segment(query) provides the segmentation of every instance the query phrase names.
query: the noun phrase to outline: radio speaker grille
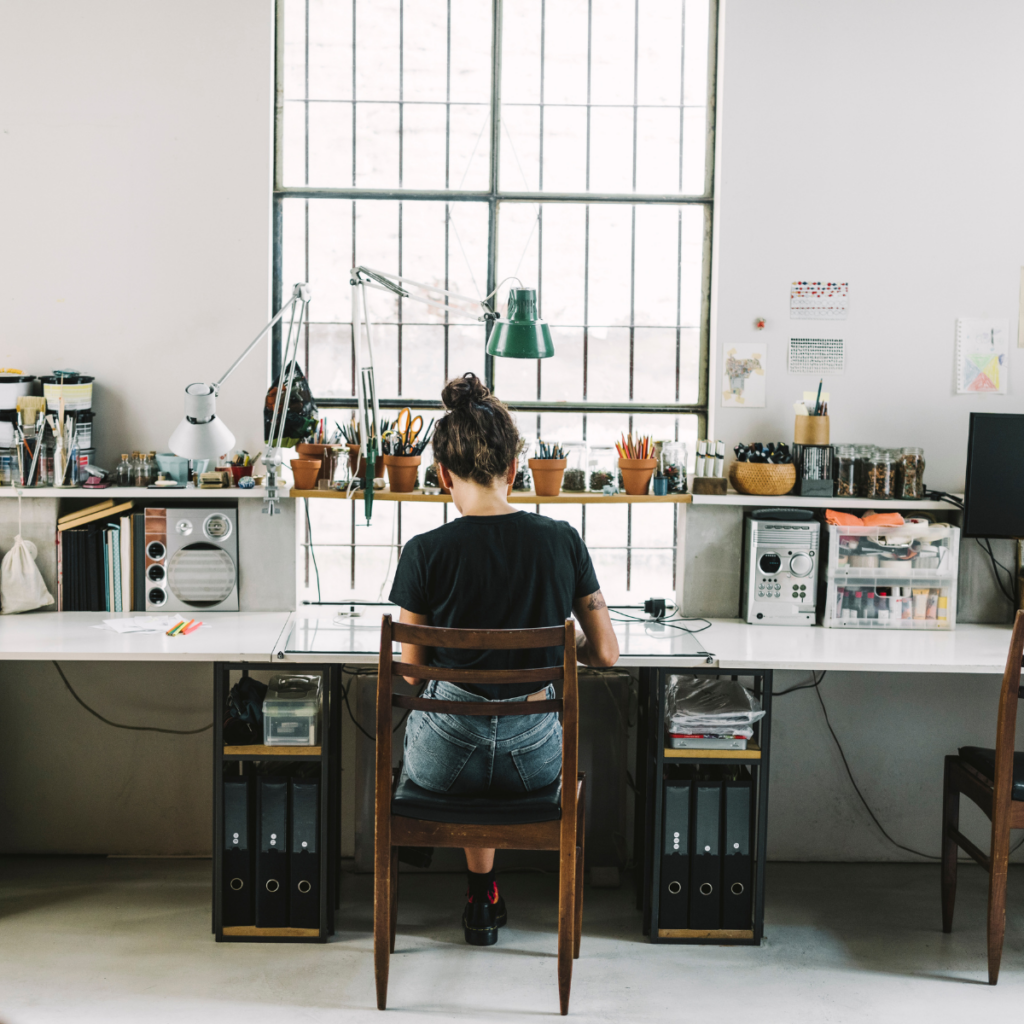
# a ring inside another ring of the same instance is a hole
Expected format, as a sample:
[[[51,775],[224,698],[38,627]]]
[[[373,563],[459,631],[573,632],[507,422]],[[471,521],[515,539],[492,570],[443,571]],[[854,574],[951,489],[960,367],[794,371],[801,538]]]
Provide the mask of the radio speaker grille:
[[[236,571],[233,561],[225,551],[210,547],[188,546],[174,553],[168,561],[168,588],[179,600],[195,606],[207,606],[221,603],[231,595],[236,583]]]

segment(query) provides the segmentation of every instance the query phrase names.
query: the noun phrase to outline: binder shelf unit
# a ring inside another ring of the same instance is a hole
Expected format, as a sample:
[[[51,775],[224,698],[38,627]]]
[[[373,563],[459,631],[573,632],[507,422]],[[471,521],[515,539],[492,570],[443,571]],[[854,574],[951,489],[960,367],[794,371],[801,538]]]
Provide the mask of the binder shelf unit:
[[[644,912],[644,931],[652,942],[689,944],[760,945],[763,936],[765,855],[766,847],[772,687],[772,671],[744,672],[741,681],[753,678],[753,690],[765,711],[746,750],[666,748],[665,741],[666,679],[669,669],[646,669],[640,679],[640,738],[637,769],[641,788],[637,805],[636,838],[644,851],[642,879],[638,879],[638,901]],[[688,670],[688,674],[737,676],[728,670]]]
[[[243,672],[281,674],[283,666],[271,664],[217,663],[214,670],[214,753],[213,930],[216,941],[324,943],[333,932],[340,865],[340,671],[336,665],[303,665],[302,674],[321,674],[319,746],[255,745],[227,746],[224,742],[224,717],[231,686]]]

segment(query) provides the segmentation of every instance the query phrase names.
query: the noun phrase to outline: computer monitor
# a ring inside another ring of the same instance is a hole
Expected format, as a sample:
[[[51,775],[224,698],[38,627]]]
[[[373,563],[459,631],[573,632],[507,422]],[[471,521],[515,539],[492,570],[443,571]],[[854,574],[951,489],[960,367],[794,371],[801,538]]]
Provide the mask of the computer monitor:
[[[963,537],[1024,538],[1024,414],[974,413],[970,414],[963,528]]]

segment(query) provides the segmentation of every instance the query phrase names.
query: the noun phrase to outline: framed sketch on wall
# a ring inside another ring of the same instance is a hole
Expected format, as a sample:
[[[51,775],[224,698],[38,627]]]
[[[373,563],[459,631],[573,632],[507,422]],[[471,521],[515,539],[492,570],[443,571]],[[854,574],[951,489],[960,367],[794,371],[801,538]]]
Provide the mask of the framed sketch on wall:
[[[722,406],[740,408],[763,408],[765,404],[765,387],[766,345],[762,344],[736,344],[724,350]]]

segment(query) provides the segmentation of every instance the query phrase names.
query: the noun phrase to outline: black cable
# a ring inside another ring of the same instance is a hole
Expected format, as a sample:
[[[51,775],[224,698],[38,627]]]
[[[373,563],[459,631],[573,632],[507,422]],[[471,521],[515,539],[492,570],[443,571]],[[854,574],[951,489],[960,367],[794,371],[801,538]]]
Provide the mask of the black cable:
[[[349,702],[348,689],[344,684],[341,684],[342,697],[349,716],[352,723],[366,738],[375,744],[375,736],[368,732],[358,721],[354,715]],[[405,722],[412,709],[407,709],[392,730],[393,734],[397,732]],[[355,678],[359,676],[375,676],[376,672],[356,672],[348,671],[347,674]]]
[[[86,704],[72,687],[58,663],[54,661],[53,663],[65,686],[77,702],[89,713],[106,724],[115,728],[133,731],[145,731],[176,735],[194,735],[207,731],[213,727],[213,723],[198,729],[188,730],[179,730],[156,727],[133,726],[114,722],[106,718]]]
[[[318,603],[321,603],[321,593],[319,572],[315,556],[315,551],[312,538],[309,511],[309,498],[304,499],[305,505],[305,513],[307,529],[308,549],[312,559],[315,572],[317,585]]]
[[[814,674],[812,671],[812,676],[813,682],[800,684],[778,692],[773,691],[772,695],[773,699],[784,695],[803,690],[811,689],[815,689],[820,686],[827,673],[823,671],[818,679],[814,679]]]
[[[1016,604],[1013,592],[1015,580],[1014,573],[995,558],[990,538],[975,538],[980,547],[987,553],[991,563],[996,583],[1002,595],[1012,604]],[[1002,569],[1010,578],[1010,587],[1008,592],[1004,587],[1002,578],[997,569]]]
[[[712,624],[708,619],[701,617],[655,618],[628,615],[620,609],[630,606],[609,606],[609,610],[617,613],[618,619],[613,617],[613,621],[626,622],[636,622],[653,625],[658,624],[684,632],[692,634],[697,634],[711,628]],[[702,622],[706,624],[696,629],[680,625],[684,622]]]

